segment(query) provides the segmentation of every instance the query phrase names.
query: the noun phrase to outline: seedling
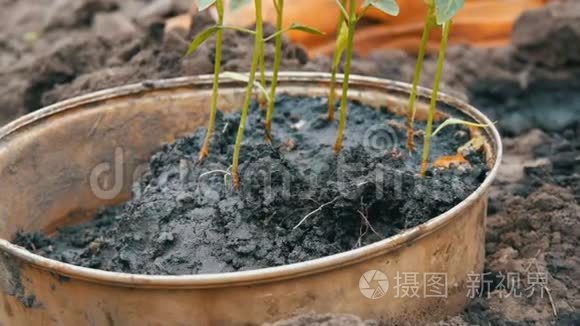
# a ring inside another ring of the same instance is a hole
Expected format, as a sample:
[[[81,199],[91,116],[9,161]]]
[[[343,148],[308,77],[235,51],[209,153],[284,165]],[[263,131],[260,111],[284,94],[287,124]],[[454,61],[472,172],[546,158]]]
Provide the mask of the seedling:
[[[196,36],[190,44],[186,55],[190,55],[196,51],[200,46],[212,36],[216,35],[216,44],[214,68],[214,76],[212,94],[210,102],[210,116],[207,133],[203,144],[199,154],[199,160],[201,161],[209,155],[209,149],[212,137],[215,130],[215,123],[217,112],[217,106],[222,55],[223,29],[231,29],[251,34],[255,34],[255,32],[247,29],[233,26],[224,26],[224,9],[223,0],[198,0],[198,7],[200,11],[205,10],[215,4],[218,18],[216,24],[205,29]],[[232,7],[238,6],[240,1],[232,1]]]
[[[342,146],[346,124],[348,104],[348,91],[351,65],[353,53],[353,45],[355,29],[357,24],[371,6],[385,13],[396,16],[399,12],[399,8],[397,2],[394,0],[365,0],[361,6],[362,10],[361,14],[357,16],[356,9],[356,0],[349,0],[349,8],[348,13],[344,5],[340,0],[336,0],[337,5],[338,5],[343,19],[347,26],[347,31],[346,54],[344,70],[344,76],[342,88],[342,95],[340,107],[340,115],[339,126],[336,141],[334,147],[334,152],[339,153],[342,148]]]
[[[256,22],[256,31],[233,26],[224,26],[223,21],[223,0],[200,0],[198,4],[201,11],[205,10],[215,3],[218,14],[218,21],[216,25],[207,28],[196,36],[190,45],[187,54],[191,54],[204,42],[216,33],[216,48],[213,90],[212,94],[210,120],[205,140],[199,155],[200,160],[207,157],[212,136],[215,130],[215,122],[217,111],[217,104],[220,74],[223,33],[223,29],[232,29],[253,35],[255,41],[251,69],[248,77],[237,73],[227,72],[221,75],[229,78],[246,82],[248,84],[235,146],[231,173],[234,187],[238,189],[240,184],[238,168],[240,149],[254,86],[260,90],[260,102],[269,104],[265,128],[267,139],[271,140],[271,124],[274,108],[278,75],[282,58],[282,34],[293,29],[319,35],[324,34],[316,29],[295,23],[286,29],[282,30],[284,0],[273,0],[276,8],[278,19],[276,32],[268,37],[264,38],[261,0],[255,0]],[[275,38],[276,48],[273,77],[270,93],[265,90],[266,80],[264,62],[264,52],[265,42]],[[250,0],[230,0],[232,11],[250,2]],[[260,67],[260,82],[256,81],[256,71]]]
[[[259,61],[264,40],[263,29],[262,4],[262,0],[254,0],[255,7],[256,27],[254,39],[254,45],[252,61],[248,79],[244,103],[242,108],[242,112],[235,145],[231,172],[233,185],[235,189],[240,189],[239,163],[239,159],[241,147],[250,104],[252,97],[256,72]],[[231,2],[238,5],[242,2],[247,2],[250,0],[238,0]]]
[[[265,39],[264,43],[274,38],[275,40],[275,53],[272,79],[270,89],[270,96],[269,104],[266,116],[265,127],[265,134],[268,141],[272,141],[271,133],[272,119],[275,106],[276,92],[278,78],[282,57],[282,37],[284,33],[292,30],[296,30],[312,34],[323,35],[324,33],[314,28],[295,23],[286,29],[282,29],[283,24],[284,4],[284,0],[273,0],[277,15],[276,32]],[[264,63],[262,59],[261,63],[261,70],[264,71]],[[263,85],[265,82],[265,77],[263,77]],[[263,59],[263,51],[262,53],[262,57]]]
[[[336,95],[336,77],[344,52],[345,48],[347,47],[348,35],[348,27],[345,22],[341,19],[339,22],[334,54],[333,57],[331,75],[331,79],[329,87],[328,106],[328,117],[327,117],[329,121],[334,121],[335,117]],[[341,0],[341,4],[344,6],[346,0]]]
[[[278,62],[275,66],[275,74],[278,73],[281,60],[281,37],[283,33],[292,30],[299,30],[318,34],[322,34],[318,31],[309,27],[297,24],[293,24],[286,30],[281,29],[283,1],[279,0],[275,3],[278,10],[279,20],[277,32],[267,38],[264,38],[263,28],[262,5],[262,0],[254,0],[255,7],[256,27],[254,36],[255,40],[253,57],[250,72],[247,80],[248,84],[244,103],[235,145],[231,172],[233,185],[235,189],[240,189],[239,161],[240,151],[250,104],[256,77],[257,66],[260,65],[262,83],[261,81],[260,85],[265,86],[264,65],[263,59],[264,55],[264,43],[272,38],[277,38],[278,42],[277,50]],[[276,80],[273,84],[274,90],[271,91],[274,95],[269,97],[265,96],[270,104],[267,115],[270,114],[270,119],[265,122],[271,126],[271,120],[273,112],[273,106],[275,102],[275,91]],[[249,0],[237,0],[238,4],[241,2],[246,2]],[[267,130],[265,135],[270,136],[270,130]]]
[[[282,33],[284,0],[273,0],[275,6],[277,18],[276,29],[277,32],[275,36],[275,51],[273,71],[272,80],[270,88],[270,96],[271,100],[267,111],[265,125],[265,135],[267,140],[271,142],[272,141],[271,132],[272,118],[275,104],[275,100],[278,76],[282,58]]]
[[[291,30],[299,30],[313,34],[321,35],[325,34],[311,27],[306,26],[294,23],[288,28],[282,31],[283,20],[284,0],[272,0],[276,11],[277,20],[275,33],[266,38],[260,47],[260,59],[259,63],[260,69],[260,80],[263,85],[266,85],[265,66],[265,43],[273,38],[275,39],[275,46],[276,50],[275,55],[274,73],[276,74],[276,80],[281,62],[282,56],[281,50],[282,46],[282,34]],[[260,97],[260,104],[263,108],[267,102],[264,97]],[[269,141],[271,140],[270,131],[267,127],[266,132],[266,137]],[[272,105],[270,102],[268,109],[271,109]],[[276,94],[273,94],[272,98],[274,98]],[[275,70],[277,66],[278,71]]]
[[[407,147],[410,152],[415,151],[414,135],[414,131],[413,127],[416,111],[415,105],[418,85],[421,77],[423,67],[424,57],[431,30],[439,24],[441,25],[452,18],[459,10],[463,5],[463,0],[426,0],[427,7],[427,16],[426,18],[417,58],[413,80],[412,90],[409,98],[407,122]]]
[[[260,83],[265,86],[266,85],[265,66],[265,42],[261,42],[259,50],[259,59],[260,79]],[[265,110],[266,108],[267,103],[267,99],[263,96],[259,96],[258,98],[260,107]]]
[[[420,174],[424,176],[429,166],[430,152],[430,144],[432,133],[433,122],[435,114],[438,96],[438,93],[444,65],[448,40],[450,30],[452,22],[451,19],[462,7],[464,2],[461,0],[429,0],[428,5],[433,6],[433,1],[435,5],[435,13],[436,23],[442,27],[442,38],[440,44],[436,71],[433,89],[430,104],[424,139],[424,144],[421,163]]]
[[[417,58],[413,80],[412,89],[409,99],[407,121],[407,147],[410,152],[415,151],[414,136],[414,130],[413,126],[416,112],[415,105],[417,89],[421,77],[423,66],[424,56],[426,51],[426,47],[429,39],[431,29],[436,26],[435,9],[433,2],[429,2],[428,7],[427,14],[421,40]]]
[[[265,129],[267,139],[271,140],[271,127],[275,101],[277,82],[281,61],[282,34],[289,30],[298,30],[321,35],[319,30],[293,23],[288,29],[282,30],[284,0],[274,0],[277,16],[277,29],[274,34],[264,39],[262,9],[262,0],[254,0],[256,21],[255,31],[223,25],[223,0],[199,0],[199,10],[204,10],[215,3],[218,14],[218,24],[208,28],[199,34],[191,43],[188,54],[193,52],[205,41],[216,33],[216,57],[210,119],[207,135],[200,153],[200,160],[208,155],[212,135],[215,129],[221,58],[221,50],[224,28],[230,28],[249,33],[254,36],[254,45],[251,68],[248,77],[230,73],[231,78],[243,80],[248,83],[235,145],[231,172],[232,182],[236,189],[240,189],[239,162],[240,150],[252,95],[255,85],[262,90],[262,96],[269,104],[266,116]],[[345,6],[347,0],[336,0],[342,19],[338,27],[337,48],[333,62],[333,70],[329,100],[328,118],[333,121],[334,115],[336,73],[344,51],[345,57],[344,74],[340,107],[340,118],[336,141],[333,148],[335,153],[339,153],[342,148],[348,110],[348,90],[353,51],[354,36],[357,24],[369,8],[373,7],[389,15],[398,15],[399,7],[395,0],[365,0],[358,15],[356,11],[356,0],[348,1],[348,12]],[[438,91],[442,73],[451,21],[451,19],[463,5],[463,0],[427,0],[428,13],[414,78],[413,89],[409,102],[408,128],[411,134],[409,148],[413,149],[412,136],[412,128],[415,112],[414,106],[418,82],[421,74],[426,44],[431,29],[436,25],[443,25],[443,35],[440,46],[437,68],[427,123],[421,169],[423,176],[428,166],[430,143]],[[264,43],[274,37],[276,47],[273,76],[269,96],[265,90]],[[251,0],[231,0],[233,10],[247,3]],[[260,82],[256,83],[256,70],[260,68]]]
[[[191,43],[187,53],[188,55],[192,53],[206,40],[213,34],[216,33],[216,43],[213,87],[210,105],[210,117],[207,131],[205,139],[199,154],[199,159],[200,161],[209,155],[209,149],[212,137],[215,130],[215,123],[217,112],[217,105],[219,86],[219,76],[221,68],[223,29],[220,27],[223,26],[224,11],[223,0],[199,0],[198,5],[199,10],[202,11],[208,8],[215,3],[218,17],[217,25],[205,30]]]

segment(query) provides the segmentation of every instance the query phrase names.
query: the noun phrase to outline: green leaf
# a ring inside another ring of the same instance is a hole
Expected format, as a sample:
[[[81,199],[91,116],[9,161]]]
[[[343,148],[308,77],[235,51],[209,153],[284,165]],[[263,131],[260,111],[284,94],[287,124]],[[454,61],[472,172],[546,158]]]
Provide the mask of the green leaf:
[[[342,53],[346,50],[348,43],[348,27],[344,20],[340,26],[335,48],[336,54],[334,57],[333,68],[337,67],[340,63],[342,57]]]
[[[282,34],[292,30],[296,30],[312,34],[319,35],[324,35],[325,33],[315,28],[308,26],[296,23],[293,23],[292,25],[287,28],[283,30],[279,30],[273,34],[269,35],[268,37],[264,38],[264,42],[267,42]]]
[[[437,24],[442,25],[453,18],[457,13],[464,5],[464,0],[435,0],[435,5]]]
[[[433,132],[432,137],[433,135],[433,137],[441,131],[441,130],[450,125],[454,125],[458,124],[476,127],[484,128],[490,126],[485,124],[480,124],[459,119],[455,118],[450,118],[446,120]]]
[[[362,6],[364,8],[369,7],[367,6],[372,6],[381,11],[385,13],[393,16],[397,16],[399,13],[399,7],[396,1],[394,0],[365,0],[365,1]]]
[[[211,6],[217,1],[215,0],[198,0],[198,10],[201,11],[205,10]]]
[[[209,27],[204,30],[198,34],[195,38],[190,44],[187,52],[186,55],[190,55],[198,49],[201,44],[202,44],[213,35],[222,27],[215,25],[210,27]]]
[[[229,78],[234,80],[248,83],[249,79],[247,75],[234,72],[224,72],[220,75],[225,78]],[[270,102],[270,99],[269,94],[265,87],[260,82],[256,80],[255,82],[254,80],[254,87],[255,87],[261,92],[262,92],[267,101]]]
[[[325,33],[313,27],[308,26],[297,23],[293,23],[288,29],[289,30],[296,30],[304,32],[311,34],[318,35],[324,35]]]
[[[250,1],[252,0],[231,0],[230,3],[230,9],[233,11],[235,11],[244,6],[252,2]]]

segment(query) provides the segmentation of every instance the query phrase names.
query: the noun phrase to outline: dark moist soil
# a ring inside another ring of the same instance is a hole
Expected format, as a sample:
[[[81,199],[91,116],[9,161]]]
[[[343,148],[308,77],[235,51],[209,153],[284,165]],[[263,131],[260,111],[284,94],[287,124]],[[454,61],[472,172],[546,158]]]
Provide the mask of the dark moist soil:
[[[573,0],[550,3],[544,8],[525,12],[515,24],[511,44],[501,48],[483,49],[466,46],[451,46],[448,52],[442,89],[468,100],[496,121],[505,142],[505,158],[496,184],[491,188],[487,236],[486,269],[493,281],[500,272],[514,272],[525,281],[527,273],[522,271],[522,263],[537,262],[540,269],[550,272],[549,286],[557,313],[553,314],[551,301],[545,298],[500,299],[501,289],[476,300],[461,314],[435,325],[580,325],[580,252],[580,239],[577,233],[580,228],[580,108],[578,104],[580,100],[580,2]],[[212,42],[207,43],[193,56],[183,59],[188,40],[211,21],[206,15],[196,15],[190,30],[164,29],[165,20],[175,14],[187,11],[192,1],[168,0],[0,0],[0,124],[59,100],[101,89],[145,80],[213,72]],[[354,57],[353,72],[367,75],[406,81],[412,80],[416,56],[395,50],[372,53],[368,58]],[[252,40],[236,33],[227,33],[223,65],[229,70],[242,71],[249,65]],[[331,58],[308,58],[302,47],[286,42],[283,66],[288,70],[330,71]],[[278,325],[378,325],[381,321],[363,321],[357,316],[309,314],[282,322]],[[422,85],[431,87],[436,64],[436,56],[427,55]],[[273,48],[268,44],[267,54],[271,63]]]
[[[135,187],[135,198],[122,207],[106,211],[91,222],[63,229],[53,238],[20,234],[15,241],[41,255],[80,266],[140,274],[190,274],[227,272],[260,268],[299,262],[342,252],[380,240],[417,225],[448,210],[472,193],[486,176],[487,170],[481,152],[470,155],[471,167],[433,170],[424,178],[417,175],[421,153],[406,154],[404,118],[355,103],[350,104],[346,138],[343,151],[337,156],[332,153],[337,124],[326,121],[327,99],[280,96],[277,101],[272,145],[264,143],[263,110],[254,104],[251,109],[241,159],[242,190],[238,192],[231,189],[230,178],[224,182],[224,171],[230,166],[240,113],[220,117],[209,158],[199,165],[197,156],[205,135],[205,129],[198,130],[193,135],[166,146],[151,159],[149,172]],[[455,154],[458,148],[469,141],[468,131],[459,127],[450,127],[434,138],[432,157]],[[302,219],[312,212],[316,212],[295,229]]]

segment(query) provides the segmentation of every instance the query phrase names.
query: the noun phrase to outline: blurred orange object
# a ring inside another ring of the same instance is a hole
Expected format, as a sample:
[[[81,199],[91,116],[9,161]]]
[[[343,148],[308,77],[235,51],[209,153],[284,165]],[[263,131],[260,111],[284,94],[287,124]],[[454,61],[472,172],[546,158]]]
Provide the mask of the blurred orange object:
[[[432,166],[435,168],[449,168],[455,166],[465,165],[469,165],[469,161],[461,154],[455,154],[457,155],[446,156],[442,156],[436,159]]]
[[[505,45],[509,42],[513,23],[524,10],[535,8],[542,6],[550,0],[467,0],[464,7],[455,18],[450,39],[451,43],[466,43],[485,47]],[[366,22],[360,26],[355,37],[355,44],[357,52],[364,55],[375,49],[384,48],[400,48],[411,52],[417,51],[422,31],[426,13],[426,7],[423,0],[400,0],[400,16],[392,17],[373,9],[367,12],[365,18]],[[311,55],[328,54],[333,51],[336,28],[339,20],[339,10],[334,0],[294,0],[286,2],[284,23],[287,27],[294,22],[298,22],[315,27],[325,32],[326,36],[318,36],[297,32],[292,32],[288,34],[292,40],[305,46]],[[245,26],[252,24],[254,20],[254,9],[252,4],[233,12],[226,12],[226,23]],[[264,20],[275,24],[276,18],[275,8],[272,1],[264,1]],[[429,50],[437,49],[440,33],[435,32],[429,43]]]

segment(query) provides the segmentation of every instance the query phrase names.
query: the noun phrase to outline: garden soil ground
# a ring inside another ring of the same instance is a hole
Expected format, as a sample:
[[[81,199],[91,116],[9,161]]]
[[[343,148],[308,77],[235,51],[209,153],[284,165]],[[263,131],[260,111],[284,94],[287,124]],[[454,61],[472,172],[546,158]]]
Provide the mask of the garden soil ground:
[[[552,4],[545,8],[525,13],[515,26],[512,45],[498,49],[477,49],[466,46],[450,48],[444,83],[445,91],[467,98],[496,121],[505,139],[506,153],[500,174],[491,192],[487,237],[486,279],[496,285],[467,307],[464,313],[439,323],[457,325],[479,324],[488,325],[574,325],[580,323],[580,245],[580,66],[580,6],[573,1]],[[0,0],[0,124],[59,100],[99,89],[150,79],[212,72],[212,46],[205,46],[193,57],[182,59],[189,38],[209,20],[199,15],[191,31],[164,30],[164,19],[189,8],[190,1],[41,0],[37,1]],[[398,51],[386,51],[355,59],[354,70],[358,73],[407,81],[411,79],[414,57]],[[521,289],[529,285],[530,270],[549,275],[547,288],[551,294],[518,297],[504,295],[512,289],[500,288],[502,274],[515,273],[522,278]],[[226,40],[225,67],[229,70],[244,70],[249,61],[250,40],[230,32]],[[328,58],[309,59],[299,46],[285,43],[285,67],[290,70],[328,71],[330,62]],[[362,325],[378,323],[347,315],[324,316],[308,314],[277,323],[283,325]],[[429,57],[424,85],[430,85],[434,69],[434,59]]]

